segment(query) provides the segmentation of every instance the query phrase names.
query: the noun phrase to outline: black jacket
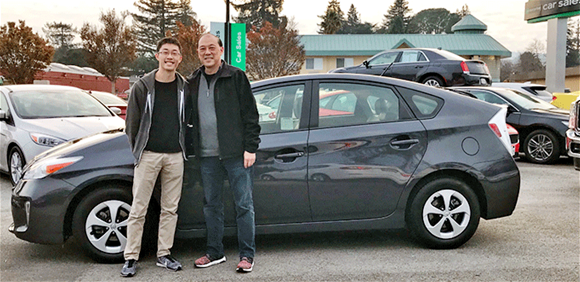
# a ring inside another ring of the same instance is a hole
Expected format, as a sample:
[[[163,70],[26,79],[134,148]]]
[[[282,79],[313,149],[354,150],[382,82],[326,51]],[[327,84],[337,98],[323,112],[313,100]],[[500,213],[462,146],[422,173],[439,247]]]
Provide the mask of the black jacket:
[[[217,75],[214,92],[214,98],[216,113],[219,148],[219,157],[223,159],[243,156],[244,151],[254,153],[257,151],[260,140],[259,136],[260,132],[259,117],[255,100],[251,88],[250,84],[244,72],[240,69],[232,66],[222,61],[222,68]],[[198,103],[199,82],[206,67],[202,67],[195,71],[188,80],[192,107],[189,130],[187,143],[190,148],[188,151],[188,155],[194,154],[199,156],[200,149]]]

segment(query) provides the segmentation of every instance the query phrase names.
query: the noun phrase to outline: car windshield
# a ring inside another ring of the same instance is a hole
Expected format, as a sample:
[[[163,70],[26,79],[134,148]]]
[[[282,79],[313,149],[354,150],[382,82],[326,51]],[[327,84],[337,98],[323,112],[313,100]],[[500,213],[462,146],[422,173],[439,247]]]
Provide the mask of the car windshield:
[[[79,90],[52,91],[40,90],[32,90],[28,91],[14,92],[10,94],[17,114],[22,118],[26,119],[45,118],[75,117],[98,116],[112,116],[108,109],[91,96]]]
[[[548,110],[557,109],[557,107],[549,103],[531,96],[523,93],[519,91],[510,89],[499,89],[495,90],[507,98],[511,100],[520,106],[528,110],[535,109],[541,109]]]
[[[94,92],[90,93],[96,98],[103,103],[107,105],[126,105],[127,103],[126,101],[112,94],[107,93],[103,93]]]

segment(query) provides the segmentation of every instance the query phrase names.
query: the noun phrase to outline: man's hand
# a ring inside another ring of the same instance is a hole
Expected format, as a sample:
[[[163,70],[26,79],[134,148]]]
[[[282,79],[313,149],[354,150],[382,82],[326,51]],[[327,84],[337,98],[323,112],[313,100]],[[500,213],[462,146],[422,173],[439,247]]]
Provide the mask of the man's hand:
[[[250,153],[246,151],[244,151],[244,167],[247,168],[251,167],[255,162],[256,158],[256,154],[254,153]]]

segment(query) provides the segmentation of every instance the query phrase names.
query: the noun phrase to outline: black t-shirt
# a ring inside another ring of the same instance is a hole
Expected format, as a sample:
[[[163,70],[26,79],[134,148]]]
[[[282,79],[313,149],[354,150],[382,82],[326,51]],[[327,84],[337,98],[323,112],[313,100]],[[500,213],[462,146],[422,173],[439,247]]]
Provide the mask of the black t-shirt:
[[[179,144],[179,120],[178,105],[177,78],[174,81],[167,83],[155,81],[155,96],[152,119],[148,142],[145,148],[145,150],[161,153],[174,153],[182,151]]]

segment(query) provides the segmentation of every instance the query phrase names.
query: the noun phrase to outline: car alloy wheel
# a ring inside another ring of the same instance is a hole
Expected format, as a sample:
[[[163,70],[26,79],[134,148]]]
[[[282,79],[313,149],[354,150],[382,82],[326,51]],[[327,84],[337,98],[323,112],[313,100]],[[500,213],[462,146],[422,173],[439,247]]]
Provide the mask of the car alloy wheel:
[[[435,87],[441,87],[443,86],[443,82],[438,78],[434,76],[430,76],[423,80],[423,84]]]
[[[556,161],[559,157],[559,149],[560,147],[557,139],[554,134],[547,130],[542,129],[531,132],[527,137],[525,141],[525,150],[526,158],[532,162],[541,164],[548,163],[552,163]]]
[[[10,151],[9,157],[10,155],[9,161],[10,179],[12,183],[12,185],[15,185],[20,179],[22,175],[23,168],[25,163],[23,155],[21,151],[18,147],[13,147]]]
[[[425,203],[422,212],[423,222],[427,230],[434,236],[441,239],[446,239],[455,237],[462,233],[468,226],[470,217],[470,207],[468,202],[463,195],[453,190],[440,190],[431,195]]]
[[[108,184],[98,188],[84,197],[77,207],[74,213],[72,225],[73,235],[82,248],[89,256],[98,261],[103,262],[119,262],[123,260],[123,254],[127,241],[127,224],[131,207],[131,197],[130,187],[122,187]]]
[[[480,216],[480,208],[477,196],[471,188],[464,182],[460,180],[452,178],[436,178],[419,187],[417,192],[407,210],[406,217],[407,224],[414,236],[418,238],[421,243],[431,248],[444,249],[456,248],[468,241],[473,235],[478,227]]]
[[[124,251],[127,241],[127,224],[131,207],[131,206],[122,201],[114,200],[108,200],[94,207],[87,216],[85,227],[85,234],[93,246],[100,251],[107,253],[116,253]]]

